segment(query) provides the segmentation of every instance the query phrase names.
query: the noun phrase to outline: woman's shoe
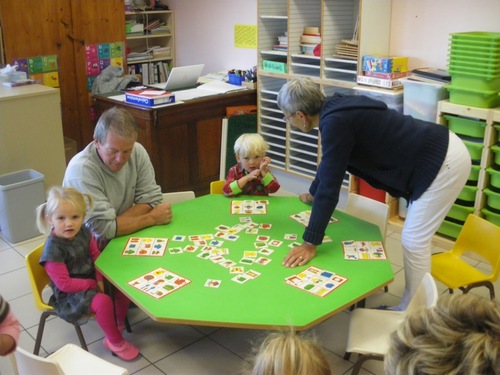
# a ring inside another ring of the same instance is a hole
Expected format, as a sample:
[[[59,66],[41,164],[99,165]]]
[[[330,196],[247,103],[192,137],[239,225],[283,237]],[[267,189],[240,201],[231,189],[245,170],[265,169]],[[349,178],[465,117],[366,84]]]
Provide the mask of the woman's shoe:
[[[103,342],[103,345],[111,351],[113,355],[115,355],[124,360],[129,361],[133,360],[139,356],[139,350],[129,342],[124,339],[120,345],[116,345],[109,342],[109,341],[106,337]]]

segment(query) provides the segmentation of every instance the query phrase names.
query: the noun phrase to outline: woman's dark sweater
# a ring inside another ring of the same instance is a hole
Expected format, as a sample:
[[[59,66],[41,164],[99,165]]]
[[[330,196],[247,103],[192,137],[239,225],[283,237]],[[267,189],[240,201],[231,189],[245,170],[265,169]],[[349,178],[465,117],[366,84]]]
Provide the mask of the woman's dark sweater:
[[[449,139],[449,130],[444,126],[416,119],[387,108],[385,103],[363,96],[335,94],[325,100],[320,116],[319,126],[322,149],[322,158],[315,178],[308,191],[315,197],[310,220],[302,239],[314,244],[321,244],[328,221],[338,202],[340,190],[346,171],[365,180],[374,187],[385,191],[395,197],[404,197],[409,200],[417,200],[426,190],[435,178],[441,167],[447,151]]]

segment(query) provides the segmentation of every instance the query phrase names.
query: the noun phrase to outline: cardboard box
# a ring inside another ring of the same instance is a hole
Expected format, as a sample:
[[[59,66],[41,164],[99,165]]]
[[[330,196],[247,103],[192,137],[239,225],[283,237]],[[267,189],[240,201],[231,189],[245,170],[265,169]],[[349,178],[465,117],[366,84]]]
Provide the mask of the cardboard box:
[[[362,71],[369,71],[385,73],[404,72],[408,71],[408,57],[394,57],[386,56],[368,55],[364,55],[362,62]]]

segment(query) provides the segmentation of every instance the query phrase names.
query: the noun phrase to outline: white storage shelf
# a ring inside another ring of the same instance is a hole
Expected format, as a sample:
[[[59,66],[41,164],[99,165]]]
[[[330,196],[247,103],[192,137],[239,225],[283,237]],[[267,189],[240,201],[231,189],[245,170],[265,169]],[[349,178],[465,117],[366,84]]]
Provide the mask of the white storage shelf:
[[[269,143],[274,166],[286,172],[310,179],[314,178],[321,155],[318,129],[306,134],[292,127],[283,120],[283,115],[276,105],[276,96],[281,87],[289,80],[299,76],[306,76],[318,83],[325,94],[330,96],[334,92],[353,94],[362,54],[389,54],[389,32],[391,5],[391,0],[313,0],[258,0],[258,76],[258,123],[259,131]],[[300,46],[304,27],[319,27],[322,39],[320,56],[302,54]],[[357,30],[359,39],[359,52],[357,57],[338,56],[335,46],[345,40],[352,40]],[[263,70],[264,60],[284,64],[286,72]],[[288,47],[286,52],[273,50],[273,46],[278,44],[278,36],[288,35]],[[346,173],[345,187],[351,189],[351,177]]]
[[[175,64],[175,40],[174,36],[175,28],[173,11],[165,11],[147,11],[125,12],[125,22],[134,22],[145,26],[152,21],[158,20],[160,27],[154,31],[149,32],[145,31],[141,33],[126,33],[126,45],[129,50],[134,53],[141,53],[136,57],[127,57],[128,73],[135,74],[142,74],[143,78],[143,83],[148,84],[166,80],[168,72]],[[161,51],[154,52],[153,48],[161,48]]]

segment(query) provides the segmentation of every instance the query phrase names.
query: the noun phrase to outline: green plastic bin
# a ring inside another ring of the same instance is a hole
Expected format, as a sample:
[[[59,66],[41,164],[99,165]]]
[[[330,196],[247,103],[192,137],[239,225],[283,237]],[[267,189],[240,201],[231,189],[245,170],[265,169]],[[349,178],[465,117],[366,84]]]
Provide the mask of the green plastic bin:
[[[468,118],[464,117],[449,115],[444,115],[444,116],[448,122],[448,128],[455,133],[461,135],[483,139],[485,134],[486,122],[478,120]]]

